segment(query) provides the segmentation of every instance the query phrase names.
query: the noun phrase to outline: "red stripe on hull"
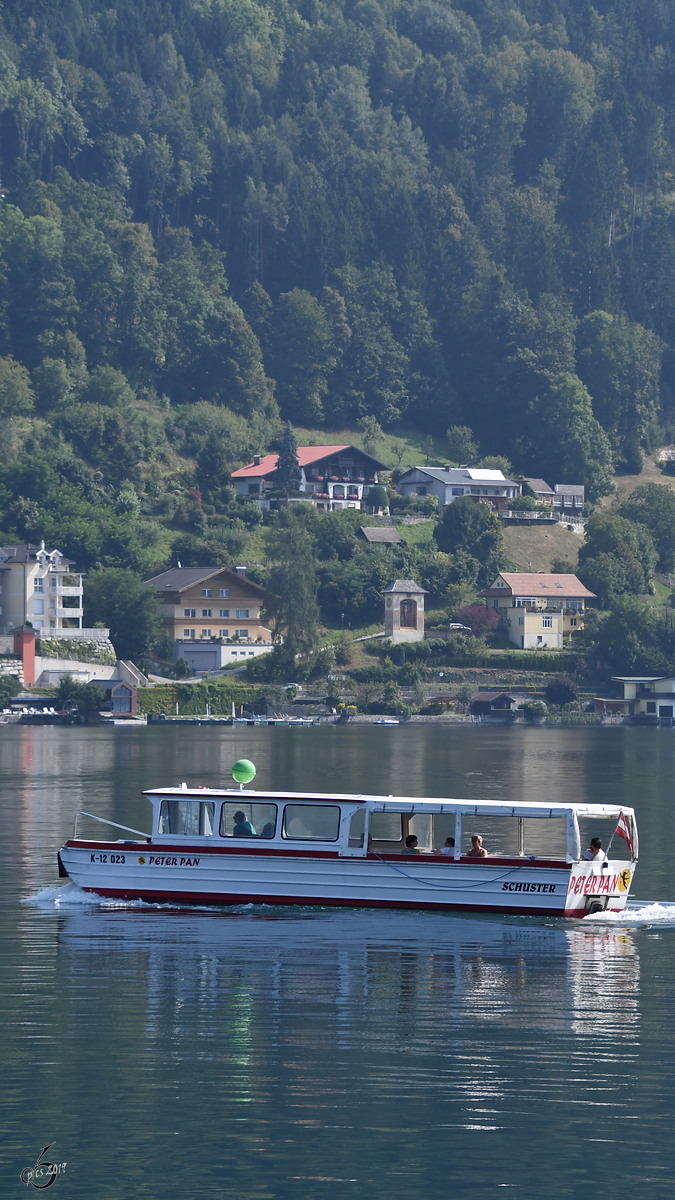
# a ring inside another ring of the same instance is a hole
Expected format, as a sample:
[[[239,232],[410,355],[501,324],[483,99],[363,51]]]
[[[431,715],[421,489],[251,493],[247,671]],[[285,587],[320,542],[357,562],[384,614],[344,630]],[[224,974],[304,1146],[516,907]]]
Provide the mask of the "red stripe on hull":
[[[81,885],[83,890],[103,897],[151,903],[168,903],[235,906],[248,903],[274,905],[300,905],[306,907],[317,907],[389,908],[413,910],[463,911],[481,911],[511,915],[563,916],[565,911],[546,907],[514,906],[507,909],[498,905],[405,902],[398,900],[379,900],[320,898],[310,900],[306,897],[214,894],[164,892],[156,891],[128,892],[122,889],[107,889],[103,891],[96,888]]]
[[[313,858],[344,861],[347,857],[350,863],[371,862],[375,859],[407,865],[440,862],[450,868],[459,865],[469,865],[484,868],[508,866],[542,869],[570,870],[571,864],[556,860],[531,860],[520,858],[497,857],[477,858],[466,856],[457,861],[438,854],[421,854],[417,856],[403,856],[401,852],[379,852],[365,856],[341,856],[338,851],[304,849],[294,845],[270,848],[258,846],[225,846],[178,844],[157,841],[141,843],[132,842],[86,841],[69,839],[65,844],[65,848],[94,850],[117,853],[177,854],[194,856],[219,855],[242,855]]]

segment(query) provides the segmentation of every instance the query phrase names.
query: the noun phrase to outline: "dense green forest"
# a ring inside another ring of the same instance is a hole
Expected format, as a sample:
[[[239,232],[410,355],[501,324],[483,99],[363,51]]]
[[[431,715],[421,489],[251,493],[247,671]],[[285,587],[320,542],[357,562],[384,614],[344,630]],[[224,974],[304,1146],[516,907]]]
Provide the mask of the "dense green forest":
[[[244,527],[227,486],[227,470],[275,444],[283,420],[330,431],[371,415],[387,430],[404,421],[441,437],[449,426],[469,426],[483,454],[505,454],[519,469],[586,483],[591,499],[610,491],[612,470],[637,468],[641,451],[675,435],[675,8],[662,0],[432,0],[272,0],[5,0],[0,17],[0,526],[3,536],[57,539],[85,568],[99,562],[144,571],[167,560],[176,544],[186,562],[218,547],[225,558],[238,552]]]

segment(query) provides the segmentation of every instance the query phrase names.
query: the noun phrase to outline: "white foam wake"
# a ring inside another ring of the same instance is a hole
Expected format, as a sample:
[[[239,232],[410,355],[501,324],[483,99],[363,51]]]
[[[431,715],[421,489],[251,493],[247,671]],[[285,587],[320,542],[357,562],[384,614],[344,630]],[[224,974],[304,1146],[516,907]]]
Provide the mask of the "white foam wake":
[[[22,899],[21,903],[43,908],[56,909],[72,907],[90,907],[134,909],[139,908],[157,910],[165,909],[172,910],[178,908],[197,909],[210,912],[214,910],[223,911],[220,905],[192,905],[187,902],[174,901],[168,902],[148,902],[140,899],[130,900],[107,897],[85,891],[73,882],[62,885],[50,885],[43,888],[35,894]],[[245,903],[228,907],[226,911],[243,913],[256,908],[269,906],[257,906],[251,903]]]
[[[652,925],[675,925],[675,904],[670,903],[664,904],[653,902],[634,907],[632,905],[622,912],[607,912],[603,911],[591,914],[584,918],[584,922],[606,923],[635,926],[647,924]]]
[[[95,905],[100,903],[100,898],[96,895],[85,891],[72,882],[64,885],[52,885],[44,887],[34,895],[23,899],[21,903],[39,906],[56,907],[75,905]]]

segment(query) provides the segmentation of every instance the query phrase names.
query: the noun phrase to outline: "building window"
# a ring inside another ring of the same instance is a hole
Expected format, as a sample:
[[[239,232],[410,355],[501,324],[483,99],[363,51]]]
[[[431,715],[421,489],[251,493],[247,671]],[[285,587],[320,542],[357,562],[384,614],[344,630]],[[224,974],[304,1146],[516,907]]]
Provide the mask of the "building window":
[[[248,638],[250,632],[246,629],[239,629],[234,632],[236,632],[236,636],[243,639]]]
[[[36,620],[34,623],[36,629],[40,630],[44,628],[44,621],[40,620]]]
[[[576,627],[577,625],[577,618],[571,618],[570,621],[570,626],[572,627]]]
[[[504,588],[505,584],[503,580],[498,580],[496,583],[496,587],[499,588]]]
[[[212,615],[212,610],[210,609],[203,609],[202,608],[201,613],[202,618],[210,618]]]
[[[416,489],[416,494],[423,497],[427,495],[427,490],[426,486],[418,486]]]
[[[202,596],[208,598],[212,597],[212,590],[208,588],[204,588],[206,589],[202,589]]]
[[[247,607],[247,609],[237,609],[235,612],[235,617],[238,619],[245,619],[249,618],[250,611]]]
[[[225,598],[229,597],[229,589],[224,588],[220,588],[222,589],[219,589],[219,597],[221,598]]]
[[[219,611],[219,616],[222,618],[229,618],[230,616],[230,610],[221,608]]]
[[[411,599],[407,599],[400,602],[400,628],[404,628],[417,629],[417,602]]]
[[[44,589],[44,582],[43,578],[39,577],[35,577],[34,582],[34,593],[43,593]]]
[[[53,576],[50,579],[50,587],[54,589],[57,585],[57,577]]]
[[[191,638],[191,630],[188,628],[183,630],[183,637],[187,639]]]
[[[210,638],[211,636],[211,630],[209,629],[202,629],[200,632],[200,637],[203,638]]]
[[[50,628],[55,628],[56,624],[55,620],[50,620],[49,624],[50,626]]]
[[[259,494],[260,489],[258,484],[248,484],[248,495],[255,495]]]
[[[548,629],[552,629],[553,625],[552,617],[546,617],[546,616],[542,618],[542,622],[543,628]]]
[[[464,494],[464,489],[462,488],[452,488],[452,495],[455,496],[463,496]]]
[[[519,626],[525,625],[524,624],[524,618],[519,616],[518,621]]]
[[[44,614],[44,599],[39,599],[35,598],[33,602],[33,610],[34,614]]]
[[[186,608],[184,610],[184,618],[196,617],[196,609]]]
[[[646,709],[647,713],[651,713],[656,714],[656,702],[646,702]]]
[[[543,640],[543,636],[539,635],[537,637],[537,644],[542,644]]]
[[[494,598],[493,603],[493,607],[495,607],[495,608],[499,607],[499,602],[498,598]]]
[[[219,637],[223,638],[227,638],[229,635],[229,633],[228,629],[220,629],[219,632]]]

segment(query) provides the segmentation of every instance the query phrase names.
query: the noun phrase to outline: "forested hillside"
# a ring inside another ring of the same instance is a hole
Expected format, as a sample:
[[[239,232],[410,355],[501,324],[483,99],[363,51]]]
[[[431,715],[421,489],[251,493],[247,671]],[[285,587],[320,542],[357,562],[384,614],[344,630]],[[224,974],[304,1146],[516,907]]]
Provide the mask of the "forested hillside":
[[[591,499],[610,490],[612,469],[635,468],[640,452],[675,434],[675,8],[658,0],[355,0],[257,3],[247,0],[5,0],[0,17],[0,150],[4,195],[0,211],[0,530],[5,537],[53,537],[87,566],[99,561],[144,570],[167,559],[176,534],[236,551],[239,526],[225,484],[228,469],[274,444],[280,417],[315,428],[344,427],[369,414],[387,429],[404,420],[440,436],[451,425],[470,426],[484,454],[506,454],[523,471],[586,482]],[[208,495],[218,519],[210,522],[190,487]]]

